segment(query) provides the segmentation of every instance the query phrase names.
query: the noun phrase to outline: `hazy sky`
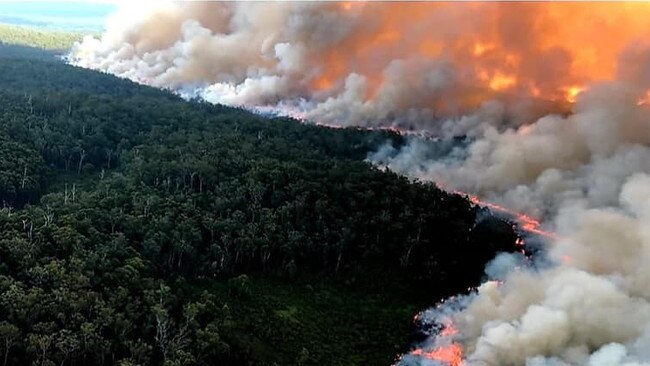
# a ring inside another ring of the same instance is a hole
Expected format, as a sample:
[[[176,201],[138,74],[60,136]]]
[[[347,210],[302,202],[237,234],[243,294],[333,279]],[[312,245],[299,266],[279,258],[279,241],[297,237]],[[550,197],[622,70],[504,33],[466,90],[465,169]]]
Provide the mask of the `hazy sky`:
[[[0,0],[0,23],[7,23],[21,25],[26,25],[58,29],[75,30],[98,31],[102,29],[106,17],[112,12],[116,10],[119,1],[12,1]]]

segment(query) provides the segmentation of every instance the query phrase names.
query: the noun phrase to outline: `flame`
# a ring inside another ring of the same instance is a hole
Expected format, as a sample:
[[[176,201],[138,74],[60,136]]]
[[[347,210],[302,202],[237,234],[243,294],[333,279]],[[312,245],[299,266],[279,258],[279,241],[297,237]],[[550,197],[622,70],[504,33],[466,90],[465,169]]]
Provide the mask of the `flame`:
[[[316,60],[327,80],[341,80],[351,73],[358,73],[368,78],[373,86],[370,95],[375,95],[377,89],[385,88],[384,69],[392,61],[418,55],[425,58],[450,60],[463,80],[455,96],[457,104],[471,108],[496,95],[507,92],[524,96],[574,103],[578,94],[587,89],[591,82],[616,78],[618,60],[621,53],[631,42],[645,37],[650,31],[650,3],[591,3],[587,4],[566,2],[522,3],[478,3],[414,2],[386,4],[369,2],[363,3],[346,2],[338,4],[350,16],[357,16],[364,25],[352,36],[341,41],[328,51],[327,57]],[[430,99],[429,104],[435,105],[435,101]],[[471,23],[468,19],[480,19]],[[355,7],[359,12],[350,12]]]
[[[494,49],[496,47],[492,44],[487,44],[479,42],[478,42],[474,44],[474,45],[472,54],[477,57],[481,56],[485,53],[490,51]]]
[[[460,331],[456,326],[452,320],[448,318],[443,318],[442,323],[443,327],[436,336],[433,344],[436,345],[431,349],[417,348],[410,352],[409,355],[426,359],[448,366],[465,366],[464,353],[463,345],[455,339],[460,335]],[[541,229],[542,225],[540,221],[522,213],[515,212],[503,206],[493,203],[481,200],[478,196],[455,190],[451,192],[461,195],[466,196],[472,203],[506,215],[510,217],[514,217],[519,224],[519,229],[527,233],[537,235],[555,240],[559,238],[555,233]],[[520,237],[516,240],[515,245],[520,248],[521,252],[526,255],[524,238]],[[573,259],[567,255],[563,255],[562,262],[566,265],[570,265]],[[421,320],[421,314],[414,315],[414,322],[419,323]],[[492,281],[498,286],[504,283],[501,281]],[[442,307],[445,303],[444,299],[437,307]],[[471,287],[468,291],[475,291]],[[453,296],[447,300],[454,300]],[[439,183],[437,186],[442,187]]]
[[[443,329],[438,333],[437,338],[439,345],[430,350],[426,350],[423,348],[417,348],[409,353],[412,356],[418,357],[444,364],[446,366],[464,366],[463,346],[458,342],[454,341],[450,341],[453,337],[459,334],[459,331],[451,320],[445,320]],[[416,315],[415,320],[419,320],[419,315]]]
[[[531,216],[513,211],[503,206],[494,203],[481,200],[478,196],[455,190],[453,192],[467,197],[473,203],[480,206],[486,207],[494,211],[502,213],[508,216],[514,217],[519,224],[520,229],[527,233],[534,234],[554,240],[559,238],[554,232],[547,231],[542,229],[542,225],[540,221],[531,217]],[[515,244],[519,244],[519,242]]]
[[[397,115],[439,121],[441,117],[454,117],[474,111],[487,101],[496,100],[514,108],[506,113],[517,113],[522,108],[534,112],[521,114],[532,121],[543,114],[568,111],[578,95],[596,82],[615,80],[650,84],[650,80],[639,80],[647,55],[642,52],[650,43],[650,3],[607,2],[597,3],[560,2],[317,2],[306,4],[291,2],[249,2],[173,2],[174,6],[153,11],[149,17],[138,16],[136,21],[114,22],[100,40],[89,38],[74,48],[68,59],[74,64],[113,73],[155,86],[177,90],[207,85],[211,100],[248,107],[299,105],[330,121],[347,115],[354,124],[393,122]],[[337,113],[329,112],[336,105]],[[638,102],[646,104],[647,97]]]
[[[463,350],[462,346],[458,343],[452,343],[449,345],[440,347],[431,351],[425,351],[421,349],[417,349],[412,352],[412,355],[439,362],[444,364],[447,366],[461,366],[464,364],[463,359]]]
[[[577,95],[578,95],[585,90],[586,90],[586,87],[580,86],[572,86],[565,89],[565,98],[568,102],[573,103],[575,103]]]
[[[498,72],[494,77],[490,79],[489,84],[490,89],[497,91],[505,90],[512,87],[516,85],[517,81],[515,76],[508,75],[504,75]]]

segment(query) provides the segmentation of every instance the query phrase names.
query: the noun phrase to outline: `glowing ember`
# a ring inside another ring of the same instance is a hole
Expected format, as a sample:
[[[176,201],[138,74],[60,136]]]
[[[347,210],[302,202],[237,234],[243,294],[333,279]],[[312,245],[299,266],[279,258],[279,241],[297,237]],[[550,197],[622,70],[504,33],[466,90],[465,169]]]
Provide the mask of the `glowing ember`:
[[[519,247],[521,247],[525,245],[525,243],[523,239],[521,238],[517,238],[516,242],[515,240],[515,245]]]

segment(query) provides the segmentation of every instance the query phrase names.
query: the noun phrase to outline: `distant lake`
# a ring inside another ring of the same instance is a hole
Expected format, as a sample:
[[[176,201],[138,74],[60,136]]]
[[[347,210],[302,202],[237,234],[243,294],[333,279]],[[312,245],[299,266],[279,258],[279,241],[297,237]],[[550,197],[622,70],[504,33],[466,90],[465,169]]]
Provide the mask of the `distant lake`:
[[[102,31],[105,19],[108,15],[116,10],[116,5],[103,3],[65,2],[49,1],[51,2],[28,2],[10,1],[8,2],[0,1],[0,23],[4,23],[53,29],[75,31]]]

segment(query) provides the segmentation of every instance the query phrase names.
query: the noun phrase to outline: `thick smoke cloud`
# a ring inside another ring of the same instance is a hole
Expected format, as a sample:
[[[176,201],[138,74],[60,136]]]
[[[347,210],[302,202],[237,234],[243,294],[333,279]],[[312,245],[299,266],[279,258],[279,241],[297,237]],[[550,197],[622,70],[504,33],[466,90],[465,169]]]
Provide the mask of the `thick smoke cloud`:
[[[446,187],[474,193],[512,208],[542,217],[554,217],[560,208],[569,204],[581,204],[593,207],[617,205],[619,191],[629,176],[636,172],[650,172],[650,108],[638,106],[639,94],[633,86],[611,83],[595,86],[582,94],[574,106],[574,112],[566,116],[548,115],[522,127],[499,130],[495,121],[489,121],[495,114],[489,111],[479,111],[473,116],[446,123],[450,125],[466,125],[473,141],[469,146],[448,154],[442,159],[432,159],[430,150],[436,147],[427,141],[415,138],[398,152],[384,149],[371,156],[371,160],[385,164],[397,171],[419,179],[435,181]],[[481,123],[472,123],[473,118]]]
[[[421,355],[444,345],[461,344],[466,366],[583,366],[650,365],[650,249],[650,95],[650,47],[643,40],[650,29],[650,6],[646,4],[507,3],[469,4],[423,3],[242,3],[193,2],[163,4],[129,16],[126,25],[114,19],[101,39],[88,38],[71,50],[70,62],[218,103],[276,109],[317,122],[342,126],[397,127],[431,131],[439,138],[435,141],[414,137],[403,147],[386,146],[369,156],[369,160],[414,178],[437,182],[448,189],[461,190],[543,219],[559,238],[546,244],[549,262],[529,264],[519,256],[501,255],[488,265],[485,273],[492,279],[467,298],[459,298],[430,312],[452,323],[457,330],[443,337],[433,336],[423,346],[426,352],[404,356],[402,364],[438,364],[433,360],[423,362]]]
[[[101,70],[147,84],[201,97],[214,102],[252,107],[270,107],[325,124],[382,127],[389,125],[405,128],[438,130],[440,121],[448,117],[464,115],[493,100],[501,104],[500,123],[523,124],[550,111],[566,111],[568,101],[588,82],[615,75],[617,58],[631,40],[642,39],[650,29],[644,16],[650,8],[643,4],[618,6],[614,9],[602,4],[493,4],[314,2],[164,2],[140,2],[126,7],[109,22],[106,33],[98,40],[91,37],[74,46],[69,60],[76,65]],[[648,55],[634,47],[626,53],[629,60],[643,59]],[[603,35],[596,44],[588,29],[595,28]]]
[[[466,308],[455,315],[455,320],[464,337],[469,365],[650,365],[650,322],[650,272],[644,264],[650,253],[650,237],[647,229],[650,177],[644,173],[628,178],[620,194],[621,209],[572,207],[563,209],[556,220],[561,238],[550,247],[550,256],[562,264],[554,267],[536,271],[514,270],[499,287],[493,282],[483,285]]]
[[[447,121],[443,132],[463,128],[470,141],[441,155],[439,145],[416,137],[400,150],[387,146],[371,156],[371,160],[415,178],[439,182],[445,187],[471,192],[498,203],[542,217],[556,232],[559,238],[547,244],[548,257],[557,264],[528,267],[514,265],[511,258],[499,257],[488,266],[486,273],[498,282],[487,282],[467,302],[467,306],[452,316],[459,333],[455,340],[463,344],[467,366],[518,365],[541,366],[589,365],[650,365],[650,271],[646,265],[650,255],[650,231],[647,226],[650,218],[650,109],[647,105],[645,72],[650,64],[641,45],[635,44],[621,55],[616,80],[594,84],[578,97],[571,113],[565,115],[549,114],[524,125],[505,128],[492,118],[499,118],[498,107],[483,108],[468,116]],[[433,336],[426,348],[439,347],[438,339]],[[404,364],[418,363],[405,359]]]

